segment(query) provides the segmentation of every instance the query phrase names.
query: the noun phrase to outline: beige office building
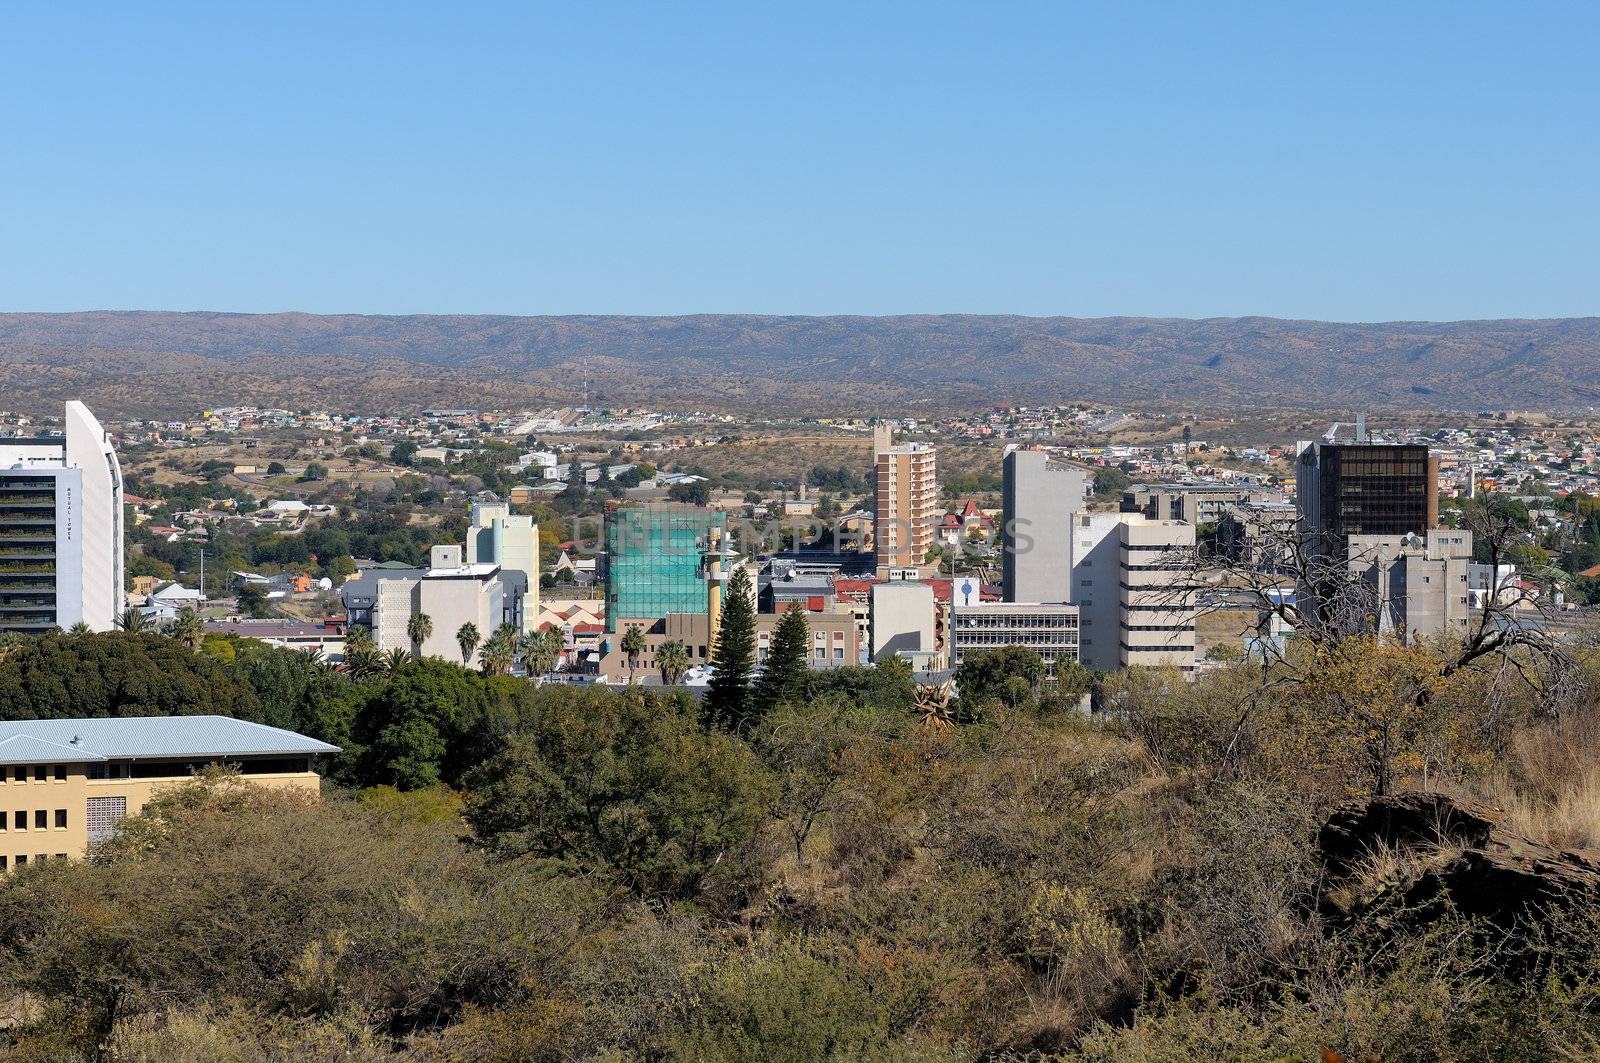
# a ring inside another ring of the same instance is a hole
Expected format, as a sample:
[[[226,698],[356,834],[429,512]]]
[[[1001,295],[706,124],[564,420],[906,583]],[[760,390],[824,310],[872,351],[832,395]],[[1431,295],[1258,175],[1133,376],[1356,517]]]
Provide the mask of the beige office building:
[[[1196,610],[1192,555],[1195,544],[1195,528],[1186,522],[1171,520],[1153,520],[1138,515],[1122,514],[1119,523],[1120,662],[1122,666],[1174,666],[1192,672],[1196,661]]]
[[[94,844],[114,836],[122,819],[137,814],[160,790],[190,780],[198,769],[213,765],[228,766],[249,783],[316,794],[321,782],[313,767],[316,755],[338,752],[338,747],[285,730],[216,715],[103,719],[29,720],[0,722],[0,871],[50,859],[83,858]]]
[[[490,496],[472,503],[465,545],[465,563],[469,565],[494,564],[506,571],[522,572],[528,583],[522,606],[523,631],[533,631],[540,612],[540,569],[539,528],[531,516],[514,514],[509,503],[499,501]]]
[[[874,462],[875,510],[874,543],[879,576],[886,579],[893,571],[919,568],[934,542],[935,531],[941,517],[936,471],[935,449],[931,444],[916,443],[893,444],[891,427],[879,425],[874,432]]]
[[[509,623],[522,630],[523,576],[517,572],[505,572],[493,563],[466,564],[461,545],[434,546],[430,553],[431,567],[422,571],[406,570],[392,576],[379,575],[375,582],[374,604],[369,615],[375,644],[378,651],[413,650],[408,629],[411,616],[421,613],[429,617],[432,632],[420,649],[424,656],[461,660],[457,634],[464,624],[472,624],[479,633],[479,644],[465,665],[476,665],[484,641],[502,624]]]
[[[1058,603],[1038,603],[988,602],[975,605],[954,607],[952,618],[952,668],[959,668],[965,657],[973,652],[1018,647],[1037,653],[1044,662],[1047,679],[1054,680],[1059,662],[1077,662],[1079,658],[1080,620],[1078,606]]]

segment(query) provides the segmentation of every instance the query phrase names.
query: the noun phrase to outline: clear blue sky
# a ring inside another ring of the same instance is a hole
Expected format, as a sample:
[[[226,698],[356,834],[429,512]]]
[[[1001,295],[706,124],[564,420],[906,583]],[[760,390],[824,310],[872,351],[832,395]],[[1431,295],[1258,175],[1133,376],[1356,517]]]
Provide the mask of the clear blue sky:
[[[8,6],[0,36],[0,310],[163,309],[401,313],[983,312],[1075,315],[1265,315],[1353,320],[1600,314],[1600,3],[1565,3],[727,3],[225,4],[199,4],[32,4]]]

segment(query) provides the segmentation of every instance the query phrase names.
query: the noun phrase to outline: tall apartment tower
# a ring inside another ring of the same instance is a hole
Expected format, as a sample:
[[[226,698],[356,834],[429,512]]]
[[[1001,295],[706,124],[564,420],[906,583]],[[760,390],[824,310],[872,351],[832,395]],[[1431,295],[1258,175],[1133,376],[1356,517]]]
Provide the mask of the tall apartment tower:
[[[491,499],[473,501],[470,510],[470,524],[466,534],[465,559],[468,565],[488,563],[498,565],[502,570],[524,572],[528,586],[523,607],[523,624],[526,631],[536,623],[539,612],[540,576],[538,526],[531,516],[513,514],[509,503]]]
[[[1017,449],[1006,454],[1003,463],[1003,517],[1000,531],[1005,601],[1015,603],[1057,603],[1071,601],[1071,577],[1070,542],[1073,518],[1083,507],[1086,476],[1084,470],[1052,460],[1045,451]]]
[[[893,444],[890,426],[877,426],[874,431],[875,522],[874,526],[875,558],[880,575],[886,576],[890,571],[920,567],[933,544],[935,531],[940,518],[934,447],[930,444],[916,443]]]
[[[81,402],[66,403],[64,436],[0,438],[0,631],[36,633],[55,627],[68,628],[80,622],[97,631],[111,630],[122,608],[124,587],[124,520],[122,475],[115,451],[99,422]]]
[[[1438,524],[1438,464],[1426,445],[1380,443],[1360,440],[1349,443],[1318,442],[1302,443],[1296,463],[1296,500],[1300,510],[1302,531],[1323,538],[1324,548],[1335,556],[1343,553],[1342,542],[1352,535],[1424,535]]]

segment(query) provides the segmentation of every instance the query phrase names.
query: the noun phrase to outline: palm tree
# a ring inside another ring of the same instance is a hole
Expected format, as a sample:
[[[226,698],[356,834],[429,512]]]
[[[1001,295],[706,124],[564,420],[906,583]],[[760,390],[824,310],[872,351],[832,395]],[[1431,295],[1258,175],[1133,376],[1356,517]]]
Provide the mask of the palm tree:
[[[383,662],[386,673],[392,676],[399,672],[411,659],[410,655],[402,648],[396,647],[383,656]]]
[[[371,628],[359,625],[353,625],[348,628],[345,639],[347,651],[352,650],[373,649],[374,643]]]
[[[645,640],[642,632],[638,625],[629,625],[620,642],[620,647],[628,660],[629,674],[628,681],[630,686],[636,681],[634,673],[637,666],[638,658],[645,648]]]
[[[687,648],[681,640],[673,639],[663,644],[658,651],[657,656],[663,683],[668,686],[675,686],[681,681],[689,666],[689,658]]]
[[[178,615],[169,629],[169,635],[192,651],[198,650],[204,639],[204,625],[198,612],[192,608],[185,608]]]
[[[69,635],[77,636],[90,634],[92,631],[88,624],[80,620],[72,625],[68,630]]]
[[[519,641],[519,653],[523,658],[526,671],[530,678],[545,675],[553,668],[556,658],[552,652],[548,640],[543,636],[543,632],[530,632],[523,635]]]
[[[332,670],[332,665],[325,657],[323,649],[319,646],[311,646],[300,651],[304,656],[307,669],[312,672],[321,673]]]
[[[411,616],[407,623],[407,635],[412,647],[416,659],[421,660],[422,656],[422,644],[430,638],[433,632],[433,624],[431,618],[427,614],[419,612]]]
[[[552,661],[552,670],[559,671],[565,649],[565,640],[562,631],[557,627],[553,625],[545,628],[541,633],[546,645]]]
[[[456,640],[461,650],[463,663],[465,665],[469,664],[474,651],[481,641],[481,635],[475,624],[468,622],[462,625],[456,632]]]
[[[148,616],[136,609],[126,609],[121,612],[114,621],[115,626],[120,630],[137,633],[148,631],[151,622]]]
[[[370,647],[347,648],[344,665],[346,672],[356,679],[371,677],[385,671],[386,665],[383,655]]]
[[[510,624],[501,624],[484,643],[480,661],[482,671],[487,675],[503,675],[514,665],[518,639],[516,629]]]

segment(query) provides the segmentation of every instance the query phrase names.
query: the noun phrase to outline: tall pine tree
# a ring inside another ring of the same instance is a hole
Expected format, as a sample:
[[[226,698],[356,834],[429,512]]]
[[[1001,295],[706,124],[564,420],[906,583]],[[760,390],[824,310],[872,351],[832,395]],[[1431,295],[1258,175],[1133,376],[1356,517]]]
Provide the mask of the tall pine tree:
[[[797,604],[791,604],[778,623],[762,672],[755,682],[752,692],[753,711],[759,717],[764,717],[784,701],[796,697],[802,692],[808,663],[810,632],[804,613]]]
[[[716,633],[711,662],[715,670],[709,685],[706,706],[708,719],[713,725],[736,731],[747,721],[751,710],[750,675],[754,667],[755,644],[755,628],[751,581],[747,571],[741,566],[731,578],[725,600],[722,605],[719,629]]]

